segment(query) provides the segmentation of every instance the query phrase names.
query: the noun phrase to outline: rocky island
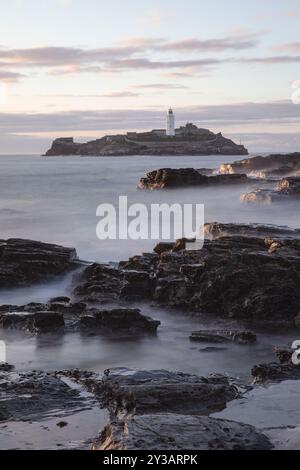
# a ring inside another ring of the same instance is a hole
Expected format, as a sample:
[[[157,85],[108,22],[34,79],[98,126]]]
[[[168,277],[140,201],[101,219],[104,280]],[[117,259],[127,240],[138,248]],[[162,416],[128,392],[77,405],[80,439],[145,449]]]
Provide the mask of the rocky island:
[[[148,132],[128,132],[123,135],[108,135],[98,139],[84,143],[76,143],[72,137],[64,138],[58,138],[54,140],[50,149],[46,152],[45,156],[69,156],[73,155],[90,156],[122,156],[145,155],[212,155],[216,154],[225,155],[248,155],[248,150],[242,145],[238,145],[231,140],[224,137],[221,132],[216,134],[207,129],[202,129],[191,123],[187,123],[186,125],[174,130],[174,135],[168,135],[164,129],[153,130]]]

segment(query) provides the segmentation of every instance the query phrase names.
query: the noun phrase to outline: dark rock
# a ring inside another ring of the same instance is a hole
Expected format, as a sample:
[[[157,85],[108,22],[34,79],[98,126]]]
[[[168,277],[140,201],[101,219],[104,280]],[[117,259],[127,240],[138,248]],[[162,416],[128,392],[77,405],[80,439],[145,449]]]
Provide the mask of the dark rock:
[[[159,255],[161,255],[163,252],[170,251],[173,249],[174,243],[170,242],[172,243],[164,242],[160,242],[154,247],[153,251]]]
[[[203,330],[197,331],[191,333],[190,339],[191,341],[202,342],[217,343],[234,342],[238,344],[252,344],[256,342],[256,335],[249,331],[212,330]]]
[[[205,347],[207,348],[203,348],[199,349],[200,352],[207,353],[217,352],[226,351],[227,349],[228,348],[218,347]]]
[[[74,294],[83,298],[89,301],[107,302],[115,300],[119,298],[124,281],[124,276],[121,271],[110,266],[94,263],[85,269],[82,276],[82,283],[74,289]]]
[[[139,309],[120,309],[106,310],[96,310],[93,314],[93,310],[88,314],[81,317],[80,320],[80,327],[96,333],[100,331],[103,333],[123,333],[136,335],[137,334],[155,334],[157,329],[160,324],[160,321],[156,321],[149,317],[142,315]]]
[[[87,308],[86,304],[82,303],[66,304],[64,303],[50,304],[30,304],[23,306],[3,306],[0,315],[0,328],[21,330],[36,334],[63,331],[76,331],[80,329],[86,332],[96,334],[121,333],[129,335],[154,334],[161,322],[154,320],[147,316],[142,315],[139,309],[126,309],[122,308],[106,310],[101,310],[93,308]]]
[[[280,181],[277,186],[277,191],[281,194],[287,195],[290,196],[299,196],[300,194],[300,176],[298,177],[291,177],[285,178]]]
[[[163,169],[155,170],[147,174],[147,178],[141,178],[138,188],[141,189],[159,189],[189,186],[196,186],[220,184],[226,184],[243,183],[247,181],[247,176],[240,174],[230,174],[210,176],[203,175],[198,170],[191,168],[185,168],[177,169],[165,168]]]
[[[115,301],[121,299],[151,299],[163,305],[183,308],[195,314],[206,313],[249,321],[262,322],[269,325],[294,326],[300,309],[300,231],[283,227],[250,225],[247,233],[247,226],[231,224],[214,224],[206,224],[206,231],[213,240],[205,240],[202,250],[186,250],[187,239],[183,239],[164,247],[160,254],[152,254],[133,257],[127,262],[120,263],[119,268],[108,268],[102,265],[94,265],[86,269],[75,292],[87,299]],[[230,235],[222,235],[228,231]]]
[[[60,297],[55,297],[50,299],[49,302],[50,303],[64,303],[69,304],[71,300],[69,297],[63,296],[58,296]]]
[[[161,412],[187,414],[208,414],[211,412],[224,409],[227,402],[238,396],[238,392],[236,388],[230,384],[228,379],[223,376],[213,376],[206,378],[188,374],[169,372],[163,370],[153,371],[129,371],[125,369],[120,371],[118,369],[112,371],[108,377],[104,379],[104,391],[107,402],[110,409],[116,416],[121,417],[134,414],[156,413]]]
[[[8,287],[26,285],[43,280],[51,275],[57,275],[65,272],[72,267],[76,257],[76,251],[72,248],[65,248],[61,246],[43,243],[29,240],[16,239],[0,240],[0,287]]]
[[[290,154],[275,154],[264,157],[259,156],[238,161],[228,164],[222,164],[219,170],[221,174],[240,174],[238,173],[254,174],[257,176],[268,177],[273,175],[275,176],[296,175],[300,170],[300,153],[292,153]]]
[[[285,348],[280,348],[278,347],[274,349],[275,354],[279,360],[280,364],[291,363],[292,357],[294,351],[290,348],[289,349]]]
[[[12,365],[5,362],[0,362],[0,373],[3,372],[9,372],[13,371],[15,367]]]
[[[221,238],[225,236],[230,236],[235,235],[265,238],[284,238],[282,239],[291,238],[300,238],[300,229],[293,229],[286,226],[280,226],[269,224],[264,225],[252,223],[253,224],[247,224],[229,223],[225,224],[217,222],[213,222],[211,223],[206,223],[204,227],[205,236],[210,239],[214,239]]]
[[[291,177],[280,180],[274,190],[266,189],[259,189],[241,196],[241,201],[248,203],[257,203],[270,204],[273,202],[280,202],[284,201],[288,198],[300,196],[300,177]]]
[[[17,420],[29,421],[29,420],[46,418],[52,410],[56,416],[63,415],[68,412],[77,410],[85,406],[85,399],[81,397],[79,391],[69,386],[55,373],[47,373],[36,371],[29,371],[10,374],[2,374],[1,379],[0,421]]]
[[[65,324],[64,321],[63,315],[59,313],[51,311],[40,311],[42,312],[28,313],[30,312],[16,313],[0,313],[0,328],[9,329],[17,329],[31,332],[32,333],[40,333],[55,332],[63,330]]]
[[[274,382],[288,380],[300,380],[300,366],[295,365],[291,363],[284,364],[272,363],[266,363],[264,364],[255,365],[252,369],[251,372],[253,378],[253,382],[255,383]]]
[[[65,421],[59,421],[56,425],[61,428],[65,427],[69,424]]]
[[[200,451],[205,450],[271,450],[272,445],[267,437],[252,426],[231,421],[211,418],[204,416],[196,416],[176,414],[160,413],[136,416],[129,421],[117,421],[106,426],[100,437],[99,441],[93,445],[93,450],[178,450],[187,449]]]

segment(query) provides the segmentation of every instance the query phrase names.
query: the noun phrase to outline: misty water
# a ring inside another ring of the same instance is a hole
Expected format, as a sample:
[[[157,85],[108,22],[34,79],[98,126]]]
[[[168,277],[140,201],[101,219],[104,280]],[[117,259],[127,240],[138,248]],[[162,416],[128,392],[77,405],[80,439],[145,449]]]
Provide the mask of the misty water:
[[[36,156],[1,156],[0,161],[0,206],[1,238],[27,238],[75,247],[80,258],[89,261],[119,261],[152,249],[156,242],[152,240],[115,240],[99,241],[96,236],[96,225],[99,220],[96,216],[97,206],[102,203],[117,204],[120,195],[127,195],[129,203],[143,203],[148,206],[152,203],[196,203],[205,205],[205,221],[266,223],[299,227],[299,205],[290,201],[269,205],[245,205],[240,202],[241,194],[259,186],[256,182],[240,185],[158,191],[142,191],[137,189],[138,180],[151,170],[168,167],[218,168],[221,163],[235,161],[237,157],[212,156],[202,157],[59,157],[43,158]],[[7,360],[22,370],[33,369],[54,370],[75,367],[103,372],[106,368],[125,366],[135,368],[176,370],[206,375],[213,372],[223,373],[249,380],[251,367],[256,363],[274,361],[273,346],[286,345],[295,339],[295,332],[268,332],[257,330],[258,340],[255,346],[240,346],[229,343],[224,351],[205,352],[199,350],[211,344],[196,344],[189,341],[191,331],[203,328],[232,327],[240,325],[211,317],[198,319],[188,316],[184,313],[141,304],[142,312],[162,322],[156,337],[118,341],[97,336],[83,337],[79,334],[51,335],[38,338],[8,331],[0,334],[7,344]],[[54,296],[71,294],[73,272],[48,283],[0,292],[0,304],[23,304],[33,301],[45,301]],[[295,387],[299,390],[298,381],[292,386],[283,384],[272,390],[273,394],[282,405],[272,419],[268,421],[269,426],[300,425],[300,411],[291,405],[296,399]],[[252,392],[246,399],[249,407],[244,406],[241,420],[247,421],[247,416],[251,416],[251,423],[259,425],[271,414],[268,405],[268,394]],[[231,414],[228,408],[226,417],[235,419],[238,414],[233,405]],[[284,402],[290,403],[290,408],[285,411]]]

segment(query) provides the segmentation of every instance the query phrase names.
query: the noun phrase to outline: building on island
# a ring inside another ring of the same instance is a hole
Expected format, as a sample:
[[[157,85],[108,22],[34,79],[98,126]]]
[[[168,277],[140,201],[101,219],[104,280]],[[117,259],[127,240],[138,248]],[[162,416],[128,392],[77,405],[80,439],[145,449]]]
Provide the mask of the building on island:
[[[166,133],[167,136],[175,136],[175,116],[173,112],[172,108],[170,108],[167,114],[167,118]]]

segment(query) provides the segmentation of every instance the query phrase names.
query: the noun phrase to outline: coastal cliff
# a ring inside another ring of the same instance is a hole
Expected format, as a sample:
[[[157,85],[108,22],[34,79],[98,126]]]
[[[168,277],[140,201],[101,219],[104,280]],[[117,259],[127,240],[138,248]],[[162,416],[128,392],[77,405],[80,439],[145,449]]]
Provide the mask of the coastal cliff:
[[[163,130],[154,130],[147,132],[140,133],[132,132],[122,135],[113,135],[105,136],[99,139],[85,143],[76,143],[72,137],[66,138],[58,138],[54,140],[50,149],[46,152],[45,156],[68,156],[72,155],[93,156],[119,156],[142,155],[212,155],[216,154],[225,155],[248,155],[248,150],[242,145],[238,145],[231,140],[226,138],[220,133],[216,134],[206,129],[201,129],[191,123],[176,130],[176,136],[167,136]]]

